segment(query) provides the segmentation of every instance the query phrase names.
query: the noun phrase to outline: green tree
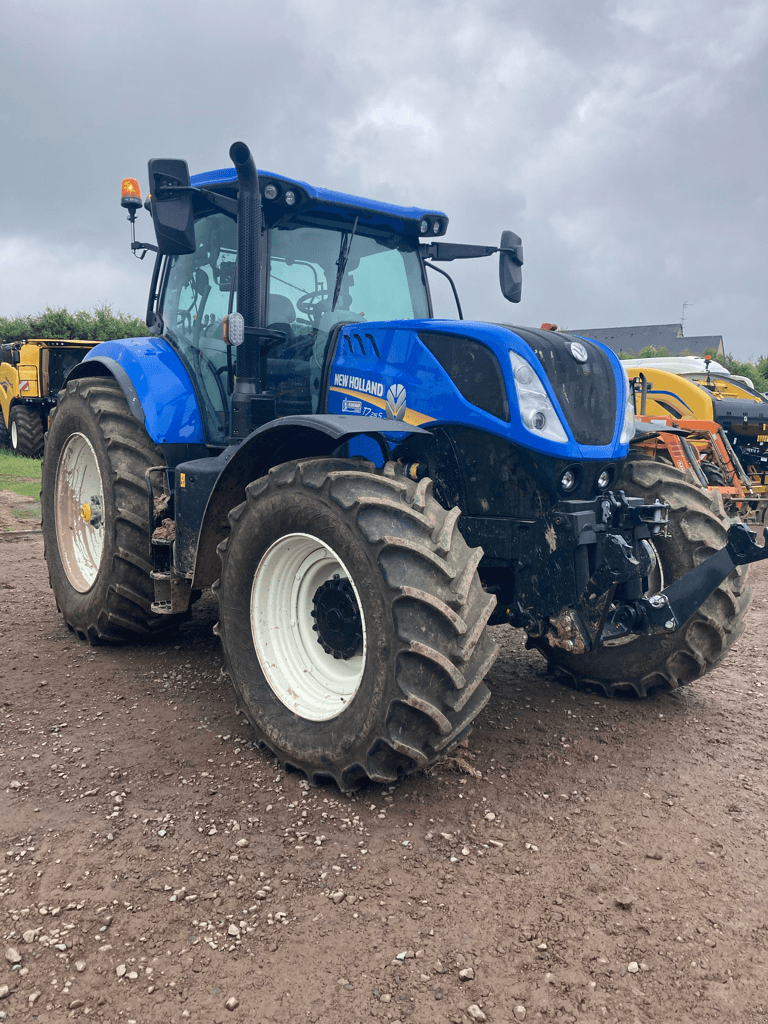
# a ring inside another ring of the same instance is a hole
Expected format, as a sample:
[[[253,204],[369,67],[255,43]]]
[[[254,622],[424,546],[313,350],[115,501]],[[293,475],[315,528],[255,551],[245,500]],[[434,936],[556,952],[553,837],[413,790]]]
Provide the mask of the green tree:
[[[752,380],[756,390],[762,393],[768,391],[768,376],[766,372],[768,368],[768,358],[762,357],[757,364],[738,360],[730,353],[720,360],[732,374],[746,376]]]
[[[53,308],[49,306],[37,314],[10,318],[0,317],[0,340],[6,343],[36,338],[71,339],[102,341],[147,335],[148,331],[143,320],[120,312],[114,312],[109,304],[104,303],[91,311],[81,310],[71,313],[64,307]]]
[[[641,349],[636,358],[651,358],[668,357],[670,352],[664,347],[647,346]]]

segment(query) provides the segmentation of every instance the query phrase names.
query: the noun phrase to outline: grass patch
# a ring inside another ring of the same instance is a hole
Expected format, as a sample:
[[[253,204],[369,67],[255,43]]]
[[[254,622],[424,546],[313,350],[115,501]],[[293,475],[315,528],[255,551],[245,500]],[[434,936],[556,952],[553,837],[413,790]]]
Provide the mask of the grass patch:
[[[30,497],[39,500],[41,475],[41,460],[27,458],[6,450],[0,452],[0,490],[9,490],[21,496]]]
[[[23,522],[30,521],[38,522],[40,517],[38,507],[33,505],[33,506],[26,508],[12,509],[11,512],[12,516],[16,519]]]

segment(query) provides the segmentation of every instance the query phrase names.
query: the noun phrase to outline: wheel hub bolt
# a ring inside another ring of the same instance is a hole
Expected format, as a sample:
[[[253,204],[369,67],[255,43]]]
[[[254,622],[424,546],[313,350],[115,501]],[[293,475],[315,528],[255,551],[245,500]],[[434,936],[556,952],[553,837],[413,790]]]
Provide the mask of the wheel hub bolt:
[[[315,621],[312,628],[318,635],[318,642],[328,654],[337,659],[347,660],[359,651],[362,640],[362,624],[355,594],[349,580],[340,578],[339,574],[335,574],[332,579],[327,581],[320,586],[313,597],[313,607],[311,614]]]

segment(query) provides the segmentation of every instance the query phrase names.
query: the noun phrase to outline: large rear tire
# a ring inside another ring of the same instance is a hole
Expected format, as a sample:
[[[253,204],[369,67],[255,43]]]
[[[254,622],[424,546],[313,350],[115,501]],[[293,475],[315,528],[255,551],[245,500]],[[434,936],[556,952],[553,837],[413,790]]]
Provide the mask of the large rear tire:
[[[231,536],[219,546],[222,563],[221,579],[214,586],[220,609],[219,629],[229,676],[258,740],[272,750],[283,765],[302,770],[312,782],[331,777],[343,791],[353,790],[367,779],[386,782],[425,767],[469,732],[471,722],[490,698],[483,680],[498,651],[485,627],[496,600],[483,591],[476,570],[482,551],[468,548],[457,528],[459,509],[446,512],[432,496],[432,481],[411,482],[390,462],[382,472],[363,460],[319,459],[281,465],[247,488],[245,502],[230,512]]]
[[[753,591],[746,585],[747,567],[740,567],[730,574],[679,631],[669,635],[640,636],[616,641],[582,655],[573,655],[540,641],[531,641],[552,665],[574,682],[598,687],[610,696],[621,691],[633,691],[644,698],[653,690],[670,690],[695,681],[720,663],[745,627],[743,619]],[[689,476],[663,462],[642,458],[628,462],[617,488],[651,503],[658,497],[670,505],[669,535],[653,542],[660,564],[648,592],[653,593],[663,589],[726,544],[728,520],[725,514],[720,492],[706,490],[692,483]]]
[[[163,454],[131,412],[119,385],[112,378],[85,378],[70,382],[59,396],[46,439],[42,473],[42,528],[50,582],[58,606],[68,626],[89,642],[123,642],[150,635],[177,623],[182,616],[156,615],[151,610],[155,586],[150,577],[151,566],[146,468],[165,464]]]
[[[22,405],[15,405],[10,409],[9,425],[10,445],[13,451],[20,455],[32,458],[39,458],[43,455],[44,443],[44,434],[42,420],[39,413]]]

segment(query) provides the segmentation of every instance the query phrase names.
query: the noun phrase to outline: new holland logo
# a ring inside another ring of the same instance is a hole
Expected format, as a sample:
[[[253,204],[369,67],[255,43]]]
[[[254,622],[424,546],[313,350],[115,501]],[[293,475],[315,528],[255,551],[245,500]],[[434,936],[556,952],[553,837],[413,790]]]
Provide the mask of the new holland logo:
[[[386,397],[387,418],[399,420],[403,420],[406,412],[406,390],[404,385],[396,384],[389,387]]]

